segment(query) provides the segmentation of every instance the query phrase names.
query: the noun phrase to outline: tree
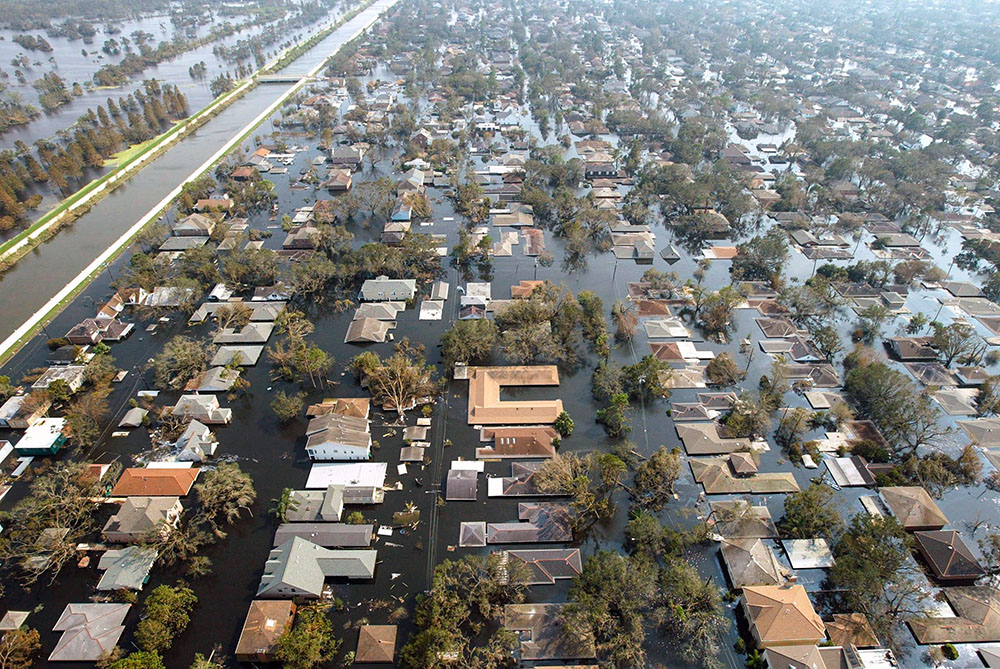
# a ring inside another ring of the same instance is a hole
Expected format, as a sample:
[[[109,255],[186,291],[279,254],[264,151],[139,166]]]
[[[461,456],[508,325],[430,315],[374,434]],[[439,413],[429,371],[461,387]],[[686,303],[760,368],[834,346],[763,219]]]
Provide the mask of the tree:
[[[276,656],[287,669],[310,669],[317,666],[325,660],[336,655],[341,643],[334,634],[333,625],[327,615],[329,606],[325,604],[314,604],[298,609],[293,626],[280,635],[276,644]]]
[[[991,375],[980,385],[976,397],[975,404],[978,416],[990,416],[1000,414],[1000,376]]]
[[[222,272],[227,284],[232,288],[237,289],[252,288],[273,285],[277,279],[278,275],[277,254],[273,250],[249,246],[244,248],[232,251],[223,258],[222,265]]]
[[[0,669],[28,669],[34,665],[34,655],[41,649],[40,636],[36,629],[21,627],[16,629],[6,631],[0,641]]]
[[[498,553],[484,556],[469,556],[458,561],[447,560],[436,566],[430,590],[417,596],[417,605],[414,617],[417,630],[400,650],[399,662],[402,667],[417,669],[457,666],[497,667],[508,666],[517,642],[517,635],[496,624],[506,605],[523,601],[527,587],[527,571],[524,563],[516,560],[504,561]],[[449,658],[453,654],[454,664]]]
[[[238,520],[242,512],[249,509],[256,499],[256,493],[251,476],[243,472],[238,463],[220,463],[213,471],[209,471],[195,487],[202,506],[202,513],[218,531],[219,524],[229,525]]]
[[[89,471],[85,463],[57,463],[49,471],[37,476],[32,482],[28,494],[11,509],[4,524],[5,530],[0,540],[0,557],[6,567],[13,567],[23,583],[31,585],[47,572],[54,579],[64,565],[79,557],[75,546],[95,529],[95,499],[104,497],[104,486]],[[45,532],[57,528],[57,533],[51,536]],[[116,472],[109,472],[109,477],[116,475],[120,468],[114,468]]]
[[[763,397],[747,393],[731,403],[730,411],[725,417],[723,421],[727,430],[733,437],[750,438],[762,436],[769,431],[771,423],[771,404]]]
[[[287,394],[283,391],[278,391],[275,395],[271,403],[271,407],[281,423],[287,423],[296,418],[304,410],[304,393]]]
[[[553,426],[562,438],[565,438],[571,436],[574,430],[574,422],[571,416],[566,411],[562,411],[556,418],[553,424]]]
[[[625,392],[612,395],[606,407],[597,411],[595,416],[597,421],[603,425],[608,435],[612,437],[622,437],[632,430],[629,418],[629,405],[628,396]]]
[[[723,631],[729,627],[729,621],[724,615],[719,589],[710,580],[703,579],[693,565],[682,559],[669,560],[659,573],[659,588],[663,601],[659,602],[656,618],[660,625],[683,650],[683,655],[702,667],[722,667],[718,659]]]
[[[66,414],[66,426],[74,442],[81,446],[88,447],[94,445],[100,435],[100,423],[106,417],[109,410],[106,397],[96,392],[90,392],[73,401],[67,409]]]
[[[876,516],[863,513],[855,515],[847,529],[835,545],[833,551],[836,561],[830,572],[829,578],[834,587],[843,589],[845,602],[850,610],[865,613],[880,638],[888,638],[897,620],[904,616],[911,617],[924,614],[920,603],[924,595],[924,588],[917,568],[911,557],[912,539],[894,516]]]
[[[622,385],[631,402],[639,401],[645,402],[669,396],[670,390],[665,384],[671,377],[671,368],[669,364],[650,354],[643,357],[638,363],[621,368],[621,379]]]
[[[437,385],[434,379],[434,368],[428,364],[420,352],[397,347],[396,353],[384,360],[379,360],[379,365],[367,371],[364,382],[377,400],[394,408],[402,421],[407,409],[415,405],[417,401],[433,396],[437,391]]]
[[[843,349],[843,344],[842,339],[838,331],[830,325],[824,325],[810,330],[810,337],[817,349],[823,356],[827,360],[833,363],[836,357]]]
[[[298,504],[292,497],[293,489],[289,488],[284,488],[278,498],[272,498],[271,502],[273,505],[269,512],[273,516],[281,523],[287,523],[288,513],[298,508]]]
[[[825,485],[812,483],[806,489],[787,495],[784,502],[784,515],[778,523],[778,527],[782,535],[794,539],[809,539],[821,536],[831,542],[839,533],[843,525],[840,515],[833,503],[834,497],[832,489]]]
[[[742,296],[732,286],[725,286],[718,291],[707,295],[704,299],[698,317],[699,322],[710,335],[721,337],[728,331],[736,305],[742,300]]]
[[[637,327],[638,321],[631,304],[618,300],[612,306],[612,319],[616,328],[616,334],[615,336],[618,341],[630,341],[634,335]]]
[[[163,350],[154,357],[153,365],[156,385],[163,389],[178,390],[183,388],[186,383],[205,371],[208,362],[207,347],[204,343],[182,335],[176,335],[165,344]]]
[[[604,314],[604,307],[602,299],[591,291],[585,290],[578,293],[577,300],[581,308],[582,316],[582,326],[584,338],[591,343],[591,347],[595,350],[602,335],[606,335],[606,324]]]
[[[888,319],[892,317],[892,312],[887,308],[879,304],[874,304],[861,311],[858,315],[858,322],[855,334],[855,339],[869,344],[881,337],[883,330]]]
[[[674,494],[674,484],[680,475],[681,467],[681,454],[680,449],[675,447],[668,452],[665,446],[661,446],[647,461],[642,463],[636,468],[632,494],[634,499],[645,509],[660,511]]]
[[[745,378],[746,374],[736,363],[732,356],[727,352],[723,352],[711,359],[706,368],[706,373],[708,380],[711,384],[723,387],[727,387],[737,384]]]
[[[648,560],[628,558],[617,553],[601,550],[586,560],[582,573],[573,582],[568,595],[569,605],[565,611],[564,633],[575,634],[582,638],[593,638],[600,658],[613,666],[645,666],[646,654],[643,648],[648,612],[655,600],[658,588],[656,565]]]
[[[914,453],[919,447],[936,444],[951,431],[939,421],[939,412],[925,392],[919,391],[910,380],[901,373],[876,360],[863,359],[853,353],[848,357],[852,366],[846,377],[844,387],[857,409],[860,416],[873,421],[896,452]],[[846,369],[849,361],[845,360]]]
[[[980,357],[985,349],[985,344],[976,333],[974,328],[968,322],[956,321],[946,326],[933,322],[934,332],[932,344],[938,351],[942,362],[948,368],[957,359],[972,364]]]
[[[161,585],[155,588],[146,599],[143,605],[142,617],[136,629],[135,640],[142,650],[152,653],[162,653],[170,649],[175,638],[185,630],[190,621],[190,614],[197,602],[197,598],[191,589],[182,583],[175,586]]]
[[[496,312],[495,321],[500,333],[501,348],[506,356],[522,364],[543,360],[567,364],[575,364],[579,358],[577,347],[580,341],[580,328],[582,324],[582,309],[573,294],[563,286],[547,283],[537,286],[528,298],[513,300]]]
[[[779,228],[772,228],[764,234],[753,238],[747,242],[738,246],[738,255],[732,260],[731,270],[733,279],[739,281],[764,281],[777,288],[788,256],[788,240],[785,233]]]
[[[442,356],[445,366],[450,369],[458,362],[464,362],[470,364],[488,364],[492,357],[493,348],[498,340],[499,332],[497,327],[491,319],[474,319],[472,320],[458,320],[441,336]]]
[[[157,652],[137,651],[113,661],[105,667],[107,669],[167,669],[161,656]]]
[[[625,463],[615,455],[607,453],[590,453],[583,456],[569,452],[558,454],[544,462],[533,478],[541,494],[559,494],[572,496],[570,509],[573,515],[574,531],[578,534],[584,532],[597,521],[609,518],[614,514],[615,506],[611,496],[619,485],[627,470]]]

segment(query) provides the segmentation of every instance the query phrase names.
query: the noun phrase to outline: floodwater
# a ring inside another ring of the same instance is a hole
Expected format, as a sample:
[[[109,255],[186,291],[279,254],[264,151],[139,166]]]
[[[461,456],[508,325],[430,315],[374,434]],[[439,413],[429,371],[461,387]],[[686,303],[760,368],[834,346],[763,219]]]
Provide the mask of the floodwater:
[[[478,435],[466,422],[466,383],[451,382],[443,399],[435,406],[429,465],[397,476],[395,467],[402,438],[393,414],[374,413],[372,434],[379,446],[372,459],[389,463],[387,484],[401,484],[377,507],[357,507],[370,521],[385,524],[411,501],[422,511],[417,531],[376,540],[379,563],[372,583],[334,584],[335,592],[346,607],[333,615],[347,651],[354,650],[358,634],[349,626],[363,618],[372,624],[399,623],[399,645],[409,636],[414,595],[427,588],[435,563],[490,549],[456,549],[459,523],[468,520],[502,521],[516,519],[517,499],[488,499],[482,478],[477,502],[435,503],[451,459],[473,459]],[[253,476],[259,496],[251,515],[232,528],[227,537],[204,552],[214,562],[214,574],[191,582],[200,600],[188,628],[166,657],[167,667],[187,667],[196,652],[207,653],[218,643],[225,654],[233,652],[248,604],[255,592],[276,524],[267,512],[284,487],[303,487],[310,465],[304,451],[304,418],[279,428],[268,406],[275,391],[299,391],[298,386],[270,381],[266,359],[243,374],[252,384],[244,397],[219,400],[234,410],[233,424],[216,429],[220,459],[234,459]],[[155,202],[195,164],[221,144],[265,103],[272,89],[259,88],[189,139],[183,151],[173,150],[142,173],[129,186],[99,204],[91,214],[44,247],[6,277],[1,312],[15,323],[17,304],[47,292],[35,286],[75,257],[90,258],[103,247],[93,236],[114,238],[145,209],[140,198]],[[563,243],[546,230],[544,243],[557,259],[553,267],[539,267],[516,246],[512,257],[495,259],[492,287],[494,298],[507,298],[510,287],[525,278],[549,279],[574,291],[593,290],[607,307],[625,296],[625,282],[638,280],[649,266],[615,260],[611,253],[589,255],[585,267],[563,267]],[[110,397],[112,410],[102,444],[88,456],[103,462],[118,457],[126,463],[149,447],[149,436],[141,427],[123,439],[109,436],[138,390],[150,387],[151,375],[142,367],[167,339],[178,332],[210,337],[210,325],[189,330],[180,315],[173,315],[151,335],[141,321],[130,339],[112,347],[119,367],[130,372]],[[577,424],[573,436],[563,441],[562,449],[585,452],[609,447],[603,429],[593,421],[596,408],[590,396],[590,370],[596,361],[587,353],[579,370],[562,370],[560,387],[517,391],[518,398],[560,397]],[[21,593],[9,586],[4,606],[13,610],[43,605],[27,622],[42,633],[44,659],[58,638],[50,629],[67,603],[88,600],[98,579],[93,559],[90,568],[69,567],[40,596]],[[323,397],[367,396],[346,371],[351,357],[366,349],[341,343],[352,314],[331,314],[320,305],[309,305],[307,314],[317,327],[312,339],[337,361],[325,389],[304,388],[311,403]],[[642,455],[680,445],[665,400],[634,408],[630,439]],[[457,272],[445,262],[447,280],[452,286],[443,321],[418,321],[415,308],[401,314],[394,334],[425,345],[431,363],[441,362],[437,342],[457,311]],[[94,311],[110,294],[110,282],[128,260],[121,257],[46,329],[57,337]],[[677,487],[677,498],[660,514],[664,522],[677,528],[692,525],[708,511],[686,467]],[[291,189],[288,182],[320,152],[314,146],[298,155],[287,175],[270,176],[275,182],[282,214],[330,196],[310,189]],[[949,492],[939,504],[955,525],[995,510],[995,494],[973,501],[982,488]],[[594,529],[580,544],[585,556],[600,548],[619,549],[628,501],[620,493],[616,518]],[[448,248],[457,241],[457,217],[441,189],[428,188],[434,208],[433,225],[414,230],[446,235]],[[2,371],[16,381],[27,371],[44,364],[46,333],[37,335]],[[676,271],[683,279],[692,276],[698,259],[682,249],[682,259],[670,268],[658,256],[673,240],[667,228],[657,225],[656,269]],[[793,467],[774,446],[762,459],[762,471],[791,471],[802,488],[825,471]],[[715,545],[696,548],[690,556],[704,576],[725,587],[725,578]],[[949,230],[938,240],[924,240],[937,263],[945,268],[961,245],[957,234]],[[763,338],[754,321],[756,311],[738,310],[729,339],[734,342],[749,336],[755,344]],[[630,364],[649,351],[641,328],[632,344],[615,347],[610,357],[616,364]],[[686,663],[652,633],[649,660],[662,666],[683,667]],[[941,294],[925,290],[909,298],[908,308],[933,316]],[[266,213],[250,218],[253,228],[274,232],[264,246],[279,249],[284,235]],[[714,261],[704,280],[711,288],[729,284],[729,262]],[[531,601],[563,601],[568,585],[533,587]],[[734,622],[720,658],[728,669],[742,668],[744,660],[730,649],[737,629]],[[814,264],[792,250],[786,275],[808,277]],[[861,511],[856,497],[870,491],[844,491],[835,497],[845,514]],[[377,239],[379,231],[360,222],[351,225],[355,246]],[[769,360],[758,348],[749,364],[751,380],[768,371]],[[127,619],[121,646],[130,651],[139,609],[135,607]],[[184,577],[176,571],[156,569],[146,589]],[[776,520],[782,515],[782,495],[756,496],[752,500],[767,504]],[[800,581],[813,593],[822,589],[821,573],[803,570]],[[487,463],[487,475],[508,475],[509,463]],[[698,390],[674,390],[672,401],[691,402]],[[804,398],[789,392],[785,399],[789,406],[806,406]],[[720,351],[733,347],[700,340],[697,347]],[[855,318],[847,313],[837,322],[846,334]],[[921,658],[917,652],[901,659],[904,666],[915,666]],[[156,404],[171,405],[178,394],[163,393]],[[5,505],[24,494],[24,486],[15,486]],[[863,243],[855,259],[873,259]],[[374,169],[390,175],[389,161],[381,161]],[[376,177],[367,166],[355,182]],[[388,354],[392,344],[381,344],[371,349]],[[966,279],[968,275],[955,269],[951,278]],[[161,187],[150,173],[166,181]]]
[[[134,223],[250,122],[287,89],[286,84],[259,85],[192,134],[173,146],[113,193],[94,205],[90,211],[16,263],[15,267],[0,276],[0,338],[7,336],[43,305]],[[379,0],[288,66],[291,72],[304,72],[338,50],[360,28],[395,0]],[[261,134],[271,132],[270,126],[260,127]]]
[[[113,37],[118,40],[140,30],[154,35],[153,44],[185,36],[185,30],[177,31],[166,16],[149,16],[116,25],[122,32],[114,36],[106,34],[101,26],[91,45],[64,37],[48,37],[44,31],[28,31],[28,35],[42,35],[53,48],[53,52],[27,51],[10,39],[18,32],[0,29],[0,65],[12,74],[5,82],[9,91],[19,93],[24,101],[41,109],[32,82],[50,71],[56,72],[71,90],[73,83],[79,83],[84,89],[82,95],[48,113],[44,112],[31,123],[14,127],[0,136],[0,149],[12,148],[18,139],[30,145],[39,139],[51,137],[71,125],[88,110],[104,104],[109,98],[117,101],[141,87],[144,80],[155,78],[162,82],[177,85],[186,96],[192,113],[204,107],[214,98],[210,90],[210,83],[213,78],[237,67],[238,63],[229,63],[212,52],[216,46],[230,46],[258,35],[275,22],[247,27],[238,32],[148,68],[128,84],[112,88],[95,87],[92,83],[92,75],[105,64],[119,62],[124,54],[109,56],[100,51],[105,40]],[[342,12],[338,9],[329,13],[326,18],[285,37],[282,41],[304,39],[332,23]],[[24,53],[32,63],[31,69],[22,69],[27,81],[22,85],[14,78],[11,60]],[[204,37],[213,28],[225,23],[240,24],[246,21],[246,17],[217,17],[215,22],[198,26],[196,37]],[[195,80],[189,75],[188,68],[202,61],[207,67],[205,77]],[[264,50],[269,59],[280,49],[276,42]],[[86,57],[80,52],[86,48]]]

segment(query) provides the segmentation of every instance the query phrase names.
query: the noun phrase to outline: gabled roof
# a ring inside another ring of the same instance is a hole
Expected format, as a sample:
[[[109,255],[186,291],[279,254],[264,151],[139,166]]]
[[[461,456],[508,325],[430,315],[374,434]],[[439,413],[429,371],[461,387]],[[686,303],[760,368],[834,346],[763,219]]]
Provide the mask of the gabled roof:
[[[779,493],[795,492],[800,489],[792,473],[786,472],[765,473],[747,477],[734,475],[734,471],[727,459],[721,458],[691,458],[689,462],[696,481],[703,485],[707,494],[768,493]]]
[[[264,597],[290,598],[296,595],[321,597],[326,578],[371,579],[374,573],[377,550],[329,550],[296,536],[272,550],[264,569],[257,595]]]
[[[132,496],[127,498],[117,512],[109,518],[103,529],[104,533],[110,535],[129,535],[135,537],[142,535],[154,529],[167,520],[171,511],[176,508],[180,498],[176,496],[152,497],[148,496]]]
[[[749,449],[751,445],[750,440],[745,438],[725,438],[719,434],[716,423],[712,422],[705,423],[692,423],[674,425],[688,455],[698,455],[727,454],[735,451]]]
[[[825,638],[825,625],[814,609],[808,594],[803,586],[799,585],[789,586],[748,586],[743,589],[743,599],[751,627],[755,630],[756,636],[762,646],[783,645],[789,643],[812,641],[819,641]]]

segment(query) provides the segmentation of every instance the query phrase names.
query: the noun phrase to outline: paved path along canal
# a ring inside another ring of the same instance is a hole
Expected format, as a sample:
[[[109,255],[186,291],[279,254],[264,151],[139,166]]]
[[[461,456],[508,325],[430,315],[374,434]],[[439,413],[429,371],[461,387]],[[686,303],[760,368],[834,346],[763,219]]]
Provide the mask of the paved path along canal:
[[[214,155],[266,109],[298,84],[287,86],[259,85],[191,135],[175,145],[133,177],[129,182],[96,204],[87,214],[24,257],[12,268],[0,277],[0,338],[9,338],[37,315],[47,313],[52,306],[51,301],[145,215],[191,175],[192,171]],[[285,72],[305,73],[316,67],[360,32],[374,23],[380,15],[395,4],[398,0],[378,0],[286,67]]]

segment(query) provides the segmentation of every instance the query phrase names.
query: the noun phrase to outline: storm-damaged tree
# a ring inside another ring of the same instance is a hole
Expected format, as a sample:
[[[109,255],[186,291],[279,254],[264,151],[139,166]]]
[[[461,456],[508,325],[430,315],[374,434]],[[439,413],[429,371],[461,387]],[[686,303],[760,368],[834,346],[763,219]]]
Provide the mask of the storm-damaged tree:
[[[681,467],[680,449],[676,447],[668,451],[665,446],[661,446],[658,450],[652,454],[650,458],[636,467],[633,484],[632,497],[642,508],[657,511],[661,510],[674,494],[674,484],[680,475]]]
[[[35,664],[35,654],[41,649],[40,636],[37,630],[26,627],[22,627],[6,631],[0,639],[0,669],[28,669]]]
[[[843,590],[843,597],[850,610],[865,614],[879,637],[885,639],[890,637],[897,621],[903,618],[917,617],[925,614],[922,602],[925,596],[924,580],[912,558],[913,540],[895,517],[862,513],[854,516],[849,526],[834,546],[835,565],[830,569],[829,580],[834,587]]]
[[[276,657],[281,661],[283,666],[292,669],[312,669],[327,659],[335,656],[342,642],[335,635],[333,625],[328,616],[329,604],[319,603],[298,608],[293,625],[279,636],[276,645]]]
[[[364,370],[364,383],[372,394],[375,400],[395,410],[401,420],[405,417],[405,411],[415,406],[419,401],[431,398],[438,392],[439,386],[435,379],[435,368],[426,361],[421,347],[412,347],[405,338],[401,343],[397,344],[395,353],[384,360],[375,355],[370,361],[370,367]]]
[[[957,360],[965,364],[978,364],[986,350],[986,343],[977,335],[973,326],[968,323],[960,321],[956,321],[946,326],[936,322],[931,324],[934,329],[932,344],[939,354],[942,363],[947,367]]]
[[[492,357],[493,348],[499,337],[499,331],[491,319],[474,319],[472,320],[457,320],[441,337],[442,357],[447,368],[451,369],[455,363],[460,362],[471,364],[488,364]]]
[[[631,341],[636,331],[638,321],[631,303],[627,303],[618,299],[612,306],[611,315],[616,329],[615,338],[619,341],[624,342]]]
[[[176,335],[166,343],[160,353],[155,356],[153,366],[156,386],[162,389],[178,390],[183,388],[186,383],[205,371],[208,361],[208,348],[205,343],[183,335]]]
[[[784,515],[777,524],[782,536],[794,539],[808,539],[822,537],[831,542],[839,533],[843,526],[843,521],[833,502],[834,495],[832,489],[825,485],[814,483],[803,490],[787,495],[784,502]]]
[[[528,571],[524,562],[514,559],[504,560],[498,552],[482,556],[469,556],[458,561],[447,560],[435,567],[431,589],[417,596],[417,603],[414,619],[417,629],[400,651],[399,660],[401,666],[409,669],[440,668],[453,666],[498,668],[512,665],[513,653],[518,644],[517,635],[498,623],[506,605],[523,602],[527,589]]]
[[[495,321],[500,333],[500,345],[504,355],[521,364],[545,361],[571,365],[579,361],[578,345],[581,339],[582,309],[573,294],[565,287],[546,282],[543,286],[537,286],[528,298],[511,301],[496,312]]]
[[[723,387],[735,385],[744,379],[746,374],[736,363],[732,356],[727,352],[722,352],[710,360],[706,368],[706,374],[709,382],[713,385]]]
[[[162,653],[170,649],[176,637],[186,629],[190,621],[190,614],[198,600],[193,591],[183,583],[179,583],[175,586],[159,585],[147,597],[143,606],[142,617],[135,631],[136,642],[143,651],[155,653]]]
[[[571,496],[570,510],[573,516],[573,528],[576,536],[586,532],[594,523],[611,517],[616,509],[611,495],[619,486],[627,470],[626,463],[616,456],[608,453],[589,453],[585,455],[569,452],[557,454],[543,464],[533,478],[542,494],[562,494]]]
[[[237,463],[219,463],[215,469],[206,473],[195,487],[201,506],[201,511],[219,537],[225,536],[220,527],[232,524],[238,520],[244,511],[248,512],[256,499],[256,492],[251,476],[243,471]]]
[[[283,391],[278,391],[274,396],[270,406],[281,423],[288,423],[299,415],[305,407],[304,398],[304,393],[286,393]]]
[[[5,567],[13,571],[17,578],[27,584],[32,584],[47,573],[54,579],[64,565],[78,557],[76,546],[95,530],[96,500],[105,494],[105,482],[97,479],[85,463],[58,463],[31,483],[29,494],[15,504],[11,511],[3,514],[4,533],[0,537],[0,559]],[[119,464],[104,474],[107,481],[114,480],[121,469]]]

